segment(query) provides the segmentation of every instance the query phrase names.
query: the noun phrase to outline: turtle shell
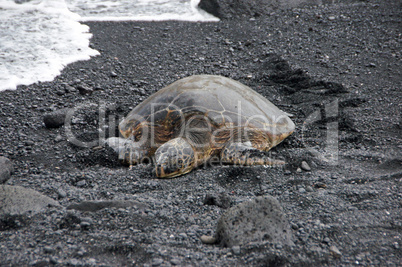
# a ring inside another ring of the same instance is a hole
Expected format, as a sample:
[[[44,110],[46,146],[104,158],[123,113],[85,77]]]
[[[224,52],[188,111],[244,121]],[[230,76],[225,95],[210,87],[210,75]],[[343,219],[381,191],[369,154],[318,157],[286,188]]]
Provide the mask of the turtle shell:
[[[231,79],[222,76],[208,75],[195,75],[177,81],[158,91],[133,109],[119,125],[121,133],[126,138],[141,130],[141,122],[147,121],[148,125],[158,126],[175,125],[181,120],[187,120],[195,116],[202,116],[217,127],[248,127],[260,129],[268,133],[272,136],[278,136],[288,135],[293,132],[295,126],[286,113],[282,111],[272,103],[249,87]],[[170,134],[173,130],[169,129],[165,132]],[[159,131],[160,136],[164,134],[164,131]]]

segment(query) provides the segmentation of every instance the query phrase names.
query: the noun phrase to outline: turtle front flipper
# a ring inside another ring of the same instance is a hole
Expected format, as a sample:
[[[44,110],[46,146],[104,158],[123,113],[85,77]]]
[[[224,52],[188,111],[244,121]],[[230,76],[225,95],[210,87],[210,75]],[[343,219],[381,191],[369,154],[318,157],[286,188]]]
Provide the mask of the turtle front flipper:
[[[122,163],[126,164],[133,165],[143,162],[150,162],[151,160],[148,154],[148,150],[142,147],[137,143],[129,139],[120,138],[116,137],[111,137],[106,139],[106,143],[119,155],[119,159]]]
[[[155,153],[155,160],[156,166],[155,168],[156,176],[160,178],[171,178],[185,174],[191,171],[195,166],[195,158],[194,151],[192,147],[185,139],[181,138],[176,138],[167,142],[158,148]]]
[[[284,165],[285,163],[284,161],[271,159],[262,151],[257,149],[252,146],[251,142],[241,143],[237,142],[235,143],[229,143],[222,149],[221,154],[221,159],[222,163],[229,164],[244,166],[259,165],[272,165],[270,166],[279,165]]]

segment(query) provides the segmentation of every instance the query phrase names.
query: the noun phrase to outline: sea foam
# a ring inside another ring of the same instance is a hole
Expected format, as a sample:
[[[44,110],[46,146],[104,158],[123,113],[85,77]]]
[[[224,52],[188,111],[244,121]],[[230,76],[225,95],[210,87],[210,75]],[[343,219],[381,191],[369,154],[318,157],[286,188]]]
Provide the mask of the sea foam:
[[[208,13],[198,8],[198,4],[201,0],[116,0],[112,1],[102,0],[93,0],[89,1],[77,0],[67,0],[67,4],[70,10],[81,15],[81,21],[120,21],[124,20],[147,21],[177,20],[188,21],[201,21],[205,22],[210,21],[219,21],[219,19]]]
[[[91,36],[88,26],[80,24],[80,21],[111,21],[132,20],[147,21],[174,20],[197,21],[218,21],[219,19],[201,10],[197,6],[200,0],[70,0],[0,0],[0,91],[11,89],[16,89],[18,85],[28,85],[40,81],[52,81],[67,64],[81,60],[87,60],[91,57],[100,54],[95,50],[89,48],[89,40]]]
[[[91,37],[88,26],[79,23],[80,16],[69,11],[64,0],[54,0],[32,1],[21,4],[17,4],[10,0],[1,0],[0,6],[0,91],[11,89],[16,89],[17,85],[28,85],[40,81],[50,81],[54,79],[67,64],[80,60],[87,60],[92,56],[99,55],[98,51],[89,48],[89,40]]]

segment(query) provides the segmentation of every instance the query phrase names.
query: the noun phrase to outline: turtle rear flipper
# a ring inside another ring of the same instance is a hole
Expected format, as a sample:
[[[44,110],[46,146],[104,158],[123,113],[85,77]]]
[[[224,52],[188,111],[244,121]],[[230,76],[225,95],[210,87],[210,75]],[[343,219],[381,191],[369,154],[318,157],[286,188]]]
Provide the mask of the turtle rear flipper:
[[[156,166],[155,168],[156,176],[160,178],[172,178],[190,172],[195,166],[195,154],[193,149],[191,145],[183,138],[176,138],[167,142],[158,148],[155,153],[155,160]]]
[[[281,160],[277,160],[269,158],[264,152],[253,147],[250,142],[243,143],[238,142],[234,143],[230,143],[223,148],[221,152],[221,159],[222,163],[226,164],[230,164],[243,166],[262,165],[269,165],[273,166],[278,165],[283,165],[286,163]]]
[[[122,163],[126,164],[133,165],[144,162],[150,162],[151,160],[148,155],[148,150],[143,148],[137,143],[129,139],[120,138],[116,137],[111,137],[106,139],[106,143],[119,155],[119,159]]]

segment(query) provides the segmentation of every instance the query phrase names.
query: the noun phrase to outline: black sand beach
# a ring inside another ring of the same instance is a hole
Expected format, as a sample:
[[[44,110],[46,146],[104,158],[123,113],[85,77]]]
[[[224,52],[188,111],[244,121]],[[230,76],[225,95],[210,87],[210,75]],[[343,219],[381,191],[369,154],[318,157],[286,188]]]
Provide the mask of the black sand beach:
[[[217,23],[163,22],[88,22],[92,35],[91,46],[102,54],[90,60],[71,64],[53,81],[18,87],[16,91],[0,91],[0,155],[11,160],[14,170],[11,177],[5,172],[0,197],[14,185],[32,189],[44,195],[39,197],[27,192],[20,193],[27,203],[18,207],[16,212],[4,211],[7,199],[0,205],[0,266],[88,266],[119,266],[123,265],[158,266],[184,265],[189,266],[353,266],[401,266],[402,227],[401,84],[402,1],[369,1],[275,11],[270,14],[246,20],[225,20]],[[149,95],[180,78],[197,74],[212,74],[226,76],[250,86],[292,116],[297,131],[269,153],[275,158],[284,159],[287,163],[283,168],[212,166],[204,166],[184,176],[165,180],[154,178],[151,165],[121,166],[112,152],[98,143],[99,137],[116,134],[115,123]],[[201,242],[201,236],[214,236],[219,217],[229,208],[268,194],[278,200],[289,223],[293,244],[281,244],[269,239],[231,247]],[[71,137],[67,125],[44,126],[44,115],[59,111],[64,123],[63,108],[78,108],[71,120]],[[24,208],[39,200],[52,205],[34,213],[24,213]],[[85,143],[88,147],[77,146],[75,140]],[[333,148],[332,159],[327,157],[329,148]],[[0,161],[0,168],[9,168]],[[57,201],[59,206],[44,196]],[[100,127],[104,118],[106,126]]]

